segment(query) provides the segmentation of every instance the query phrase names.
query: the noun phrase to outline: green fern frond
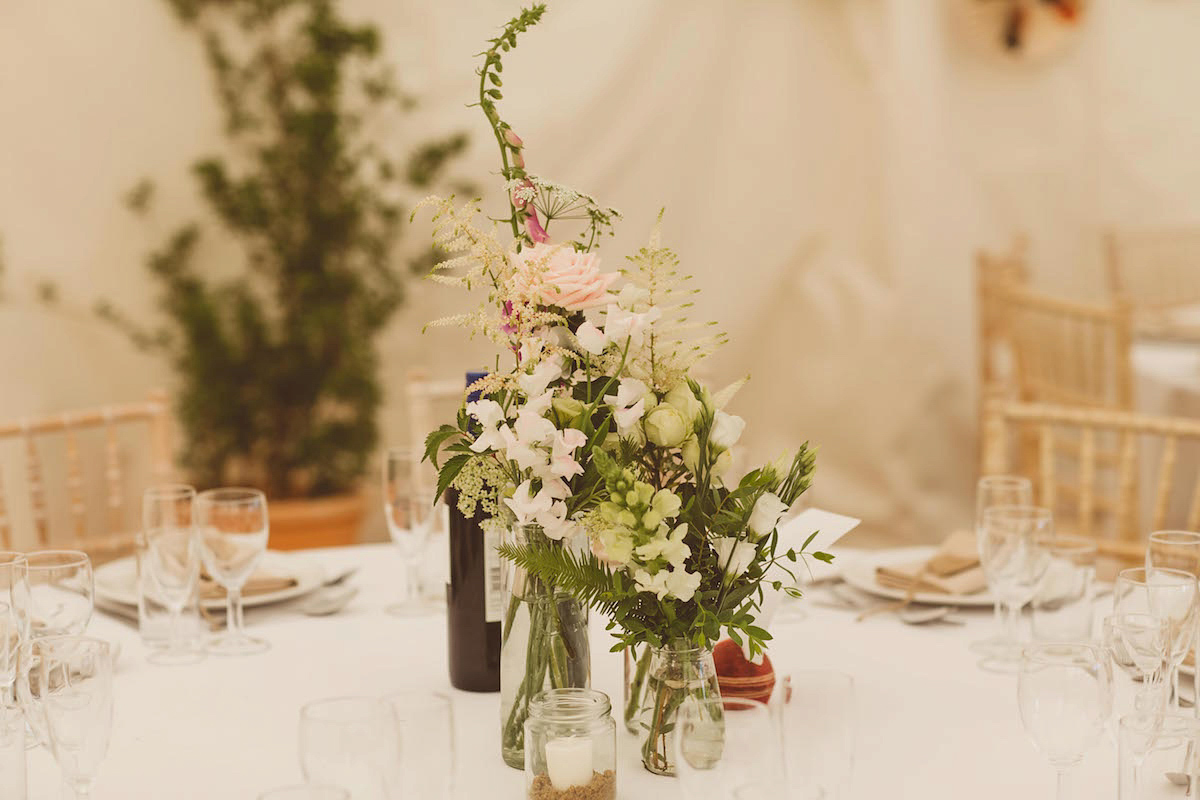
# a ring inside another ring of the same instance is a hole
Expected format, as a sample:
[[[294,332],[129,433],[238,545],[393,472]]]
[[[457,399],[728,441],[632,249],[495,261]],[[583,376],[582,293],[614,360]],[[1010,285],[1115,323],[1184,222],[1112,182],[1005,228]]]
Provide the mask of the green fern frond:
[[[612,572],[593,555],[588,553],[578,557],[560,544],[527,544],[521,545],[503,544],[497,549],[501,557],[508,559],[531,576],[572,594],[580,601],[595,609],[611,616],[615,615],[622,597],[614,580]]]

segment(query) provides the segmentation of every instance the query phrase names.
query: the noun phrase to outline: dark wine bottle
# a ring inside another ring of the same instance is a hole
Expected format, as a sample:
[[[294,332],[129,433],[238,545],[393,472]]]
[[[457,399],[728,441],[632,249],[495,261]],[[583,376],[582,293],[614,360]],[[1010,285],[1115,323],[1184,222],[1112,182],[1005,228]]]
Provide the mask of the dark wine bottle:
[[[469,520],[457,508],[457,490],[449,489],[446,498],[449,509],[450,580],[447,586],[447,612],[449,673],[452,686],[460,690],[480,692],[500,691],[500,673],[501,620],[503,604],[498,547],[499,537],[485,533],[481,524],[486,518],[480,510]],[[467,386],[482,377],[482,373],[467,373]]]

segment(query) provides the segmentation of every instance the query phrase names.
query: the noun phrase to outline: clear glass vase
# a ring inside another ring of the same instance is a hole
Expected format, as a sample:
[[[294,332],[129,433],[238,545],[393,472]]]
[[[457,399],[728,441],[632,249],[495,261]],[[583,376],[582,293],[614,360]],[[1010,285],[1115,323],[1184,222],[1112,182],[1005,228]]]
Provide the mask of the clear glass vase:
[[[640,722],[649,667],[653,648],[645,645],[634,647],[626,647],[623,652],[624,670],[622,708],[622,721],[627,731],[638,735],[642,730]]]
[[[663,775],[675,775],[674,732],[677,712],[681,704],[690,697],[701,699],[721,696],[711,648],[696,648],[686,641],[659,648],[650,648],[637,731],[640,738],[643,766],[652,773]]]
[[[571,595],[528,575],[509,561],[504,559],[501,571],[505,605],[502,631],[500,675],[501,691],[501,741],[503,758],[509,766],[520,769],[525,767],[524,730],[531,700],[545,689],[590,688],[590,655],[587,608]],[[505,542],[513,545],[544,544],[568,547],[567,543],[551,542],[538,525],[516,525],[506,533]]]

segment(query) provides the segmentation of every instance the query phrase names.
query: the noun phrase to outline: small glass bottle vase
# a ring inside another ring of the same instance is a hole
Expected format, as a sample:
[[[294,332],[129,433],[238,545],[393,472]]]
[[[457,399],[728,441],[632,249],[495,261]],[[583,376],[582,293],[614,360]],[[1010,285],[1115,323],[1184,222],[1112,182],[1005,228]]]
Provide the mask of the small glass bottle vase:
[[[684,701],[691,697],[702,699],[721,696],[711,648],[697,648],[687,642],[679,642],[660,648],[651,648],[642,695],[639,731],[643,764],[650,772],[662,775],[675,775],[674,733],[677,711]]]
[[[590,689],[568,688],[542,691],[529,704],[529,715],[524,724],[526,791],[528,800],[551,800],[562,797],[586,797],[590,800],[616,800],[616,725],[610,713],[610,700],[604,693]]]
[[[525,767],[525,722],[529,716],[531,700],[545,689],[588,689],[590,685],[590,655],[587,608],[571,595],[528,575],[505,558],[501,569],[505,603],[501,645],[501,738],[503,758],[509,766],[520,769]],[[516,546],[550,542],[539,525],[516,525],[506,535],[506,543]],[[564,541],[551,546],[568,546]]]

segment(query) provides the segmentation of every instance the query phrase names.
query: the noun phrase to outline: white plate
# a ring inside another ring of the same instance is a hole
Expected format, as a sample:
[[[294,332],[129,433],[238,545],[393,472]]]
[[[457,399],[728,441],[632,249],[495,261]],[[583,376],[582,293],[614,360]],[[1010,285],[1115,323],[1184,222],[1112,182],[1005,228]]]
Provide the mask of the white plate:
[[[275,603],[301,596],[319,588],[324,578],[324,570],[305,557],[277,551],[266,551],[260,563],[260,568],[274,574],[289,575],[296,580],[296,584],[285,589],[243,597],[244,607],[253,607]],[[95,594],[102,600],[129,605],[137,605],[136,561],[133,556],[109,562],[95,569]],[[224,609],[225,601],[222,597],[201,601],[206,609]]]
[[[905,590],[880,586],[875,579],[877,566],[910,563],[930,556],[936,551],[935,547],[916,547],[887,550],[858,560],[844,567],[842,573],[843,580],[855,588],[883,598],[902,600],[908,595]],[[933,592],[918,592],[913,599],[916,603],[970,607],[991,607],[995,603],[987,590],[969,595],[956,595]]]

